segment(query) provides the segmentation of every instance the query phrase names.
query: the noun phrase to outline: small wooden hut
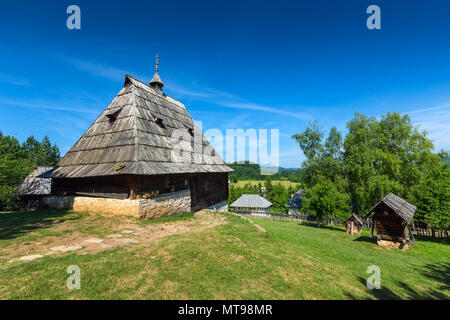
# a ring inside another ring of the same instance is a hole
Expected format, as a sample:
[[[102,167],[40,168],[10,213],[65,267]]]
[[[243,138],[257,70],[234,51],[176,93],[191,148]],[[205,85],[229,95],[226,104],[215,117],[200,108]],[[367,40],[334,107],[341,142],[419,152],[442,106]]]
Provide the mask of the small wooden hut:
[[[183,103],[172,98],[162,92],[163,83],[158,73],[158,59],[156,73],[148,85],[128,75],[125,76],[124,86],[110,104],[57,165],[50,175],[53,179],[52,188],[52,195],[62,197],[83,197],[137,200],[154,198],[180,191],[183,197],[190,197],[189,208],[184,207],[182,211],[197,210],[221,203],[226,203],[228,198],[228,172],[232,171],[210,144],[195,123]],[[59,199],[53,205],[66,204],[69,202]],[[97,201],[94,205],[94,210],[105,203]],[[88,201],[83,200],[83,204],[89,212]],[[166,202],[173,203],[173,196]]]
[[[299,213],[299,211],[302,207],[302,200],[303,190],[301,189],[299,189],[295,194],[291,195],[291,199],[289,201],[286,205],[286,208],[288,208],[288,214],[293,215],[298,215]]]
[[[51,185],[52,181],[51,178],[42,178],[41,175],[46,173],[53,169],[53,167],[38,167],[25,178],[19,187],[21,199],[21,206],[25,209],[35,209],[38,205],[42,198],[50,195],[51,191]]]
[[[355,234],[361,234],[362,226],[363,228],[363,223],[359,217],[354,213],[353,213],[344,221],[346,228],[346,232],[352,235]]]
[[[384,246],[403,248],[407,248],[409,243],[414,241],[414,237],[411,231],[410,227],[416,208],[416,207],[399,197],[391,193],[389,193],[367,213],[366,217],[370,217],[373,219],[372,228],[372,237],[376,227],[378,244]]]
[[[272,203],[260,196],[256,194],[244,194],[229,206],[234,209],[232,210],[244,213],[267,213]]]

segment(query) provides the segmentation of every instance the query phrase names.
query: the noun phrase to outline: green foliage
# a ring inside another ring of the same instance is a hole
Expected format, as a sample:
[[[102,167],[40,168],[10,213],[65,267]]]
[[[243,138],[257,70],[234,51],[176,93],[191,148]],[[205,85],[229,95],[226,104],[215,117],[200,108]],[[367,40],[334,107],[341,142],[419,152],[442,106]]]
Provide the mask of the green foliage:
[[[319,224],[322,221],[323,217],[333,218],[334,217],[343,220],[348,217],[350,210],[350,198],[348,194],[339,191],[335,184],[328,180],[324,180],[319,182],[312,187],[305,190],[304,194],[302,211],[312,214],[318,217]]]
[[[23,180],[32,170],[38,166],[53,166],[60,160],[60,153],[57,146],[51,144],[47,136],[40,142],[36,140],[33,136],[29,137],[22,145],[16,138],[9,136],[5,136],[0,132],[0,208],[5,208],[12,209],[16,207],[16,203],[19,198],[19,193],[17,188]]]
[[[435,165],[426,172],[421,182],[411,188],[409,200],[417,205],[416,218],[417,219],[424,222],[433,229],[448,230],[450,227],[450,167],[446,164],[442,162]]]
[[[267,176],[261,174],[261,168],[259,164],[251,163],[247,161],[243,163],[231,163],[227,165],[236,171],[229,173],[229,178],[231,182],[236,183],[237,181],[248,180],[255,180],[264,181]],[[280,167],[278,173],[270,176],[272,180],[276,180],[297,182],[301,182],[302,178],[302,170],[298,169],[286,169]]]
[[[18,187],[7,186],[3,185],[4,186],[0,186],[0,208],[3,210],[13,210],[17,209],[18,205],[18,200],[20,199]]]

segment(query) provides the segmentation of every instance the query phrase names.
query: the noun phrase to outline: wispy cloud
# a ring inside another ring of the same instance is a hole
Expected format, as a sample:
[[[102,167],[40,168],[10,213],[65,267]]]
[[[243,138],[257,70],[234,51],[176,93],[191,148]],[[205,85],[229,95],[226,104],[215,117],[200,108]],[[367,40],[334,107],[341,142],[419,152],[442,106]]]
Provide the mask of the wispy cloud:
[[[18,79],[5,74],[0,73],[0,82],[7,83],[12,85],[21,86],[28,86],[29,84],[29,82],[27,80],[23,79]]]
[[[444,105],[433,107],[418,109],[407,112],[410,116],[414,123],[420,126],[420,128],[426,130],[428,133],[429,138],[433,140],[435,147],[437,151],[442,149],[446,150],[450,150],[450,104],[444,104]]]
[[[191,98],[228,108],[252,110],[259,111],[286,116],[302,120],[311,120],[312,116],[308,113],[292,111],[287,107],[279,106],[267,106],[246,101],[242,98],[234,94],[210,88],[204,87],[197,90],[172,83],[171,82],[170,91],[182,96]],[[87,72],[93,75],[116,81],[122,80],[127,71],[123,69],[110,66],[90,61],[85,61],[70,57],[65,57],[63,58],[79,70]],[[145,78],[135,74],[136,77]]]
[[[68,62],[77,69],[91,74],[95,76],[101,77],[115,81],[122,81],[127,73],[124,69],[108,66],[103,64],[90,61],[87,61],[65,56],[62,58]]]
[[[287,107],[275,106],[267,106],[246,101],[242,98],[234,94],[209,88],[202,88],[198,90],[188,89],[182,87],[178,85],[174,85],[169,89],[175,93],[184,96],[188,96],[192,98],[213,104],[228,108],[252,110],[259,111],[291,117],[302,120],[312,120],[312,114],[292,111]]]
[[[42,109],[53,110],[65,111],[76,112],[91,113],[98,114],[98,110],[94,110],[86,108],[72,107],[68,106],[52,105],[52,103],[42,102],[37,102],[39,103],[34,102],[32,103],[20,100],[0,98],[0,105],[6,105],[19,107],[30,108]]]

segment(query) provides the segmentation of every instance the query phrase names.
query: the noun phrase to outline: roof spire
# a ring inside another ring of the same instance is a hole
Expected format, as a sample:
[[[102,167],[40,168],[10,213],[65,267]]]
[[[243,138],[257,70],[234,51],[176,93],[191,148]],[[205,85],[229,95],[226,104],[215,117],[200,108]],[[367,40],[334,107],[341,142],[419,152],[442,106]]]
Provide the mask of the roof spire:
[[[161,79],[159,75],[159,56],[160,55],[156,54],[156,62],[155,73],[151,81],[150,82],[150,86],[156,90],[160,92],[162,92],[162,88],[164,87],[164,84]]]

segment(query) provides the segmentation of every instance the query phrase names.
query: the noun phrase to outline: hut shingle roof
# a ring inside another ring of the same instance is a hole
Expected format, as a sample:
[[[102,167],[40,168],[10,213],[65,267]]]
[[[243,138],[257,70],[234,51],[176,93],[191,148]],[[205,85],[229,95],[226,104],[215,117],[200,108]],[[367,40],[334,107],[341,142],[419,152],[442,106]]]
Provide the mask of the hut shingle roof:
[[[49,195],[51,192],[51,178],[41,178],[41,175],[51,171],[54,167],[37,167],[32,173],[27,176],[19,187],[22,195]]]
[[[124,86],[111,103],[57,165],[51,174],[53,178],[89,177],[125,174],[142,175],[149,175],[191,173],[229,172],[233,170],[227,166],[198,128],[182,103],[164,94],[159,93],[148,85],[128,75],[125,78]],[[172,133],[177,129],[185,130],[189,134],[189,128],[193,128],[197,135],[190,147],[192,152],[188,152],[189,145],[185,142],[177,142],[172,139]],[[189,156],[185,158],[180,157],[180,148]],[[209,152],[202,152],[206,147]]]
[[[362,220],[354,213],[353,213],[343,222],[345,222],[352,218],[362,226],[363,224]]]
[[[384,204],[390,208],[403,219],[408,223],[410,223],[413,217],[417,207],[409,203],[403,199],[391,193],[386,196],[377,204],[369,211],[366,217],[371,215],[371,213],[375,211],[377,207]]]
[[[269,207],[273,204],[261,196],[254,194],[244,194],[234,202],[231,205],[231,207],[256,208],[267,208]]]

